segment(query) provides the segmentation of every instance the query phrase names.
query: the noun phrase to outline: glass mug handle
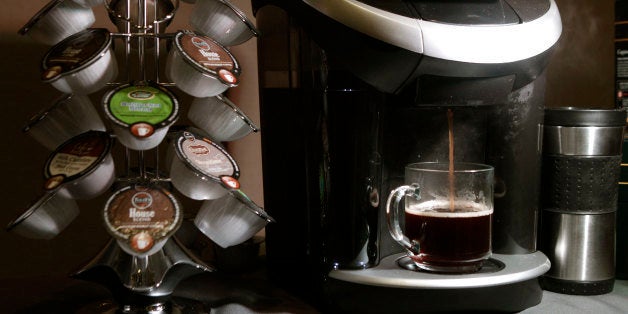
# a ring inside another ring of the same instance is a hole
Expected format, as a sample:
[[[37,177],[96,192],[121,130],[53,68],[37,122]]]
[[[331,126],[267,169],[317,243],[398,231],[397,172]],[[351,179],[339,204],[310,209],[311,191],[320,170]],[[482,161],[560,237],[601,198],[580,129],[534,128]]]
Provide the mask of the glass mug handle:
[[[386,212],[388,229],[394,240],[400,244],[410,253],[417,256],[420,252],[420,246],[419,242],[410,239],[403,234],[399,222],[399,205],[403,197],[412,197],[419,201],[420,197],[420,187],[416,184],[411,185],[404,185],[392,190],[387,200],[386,207]]]

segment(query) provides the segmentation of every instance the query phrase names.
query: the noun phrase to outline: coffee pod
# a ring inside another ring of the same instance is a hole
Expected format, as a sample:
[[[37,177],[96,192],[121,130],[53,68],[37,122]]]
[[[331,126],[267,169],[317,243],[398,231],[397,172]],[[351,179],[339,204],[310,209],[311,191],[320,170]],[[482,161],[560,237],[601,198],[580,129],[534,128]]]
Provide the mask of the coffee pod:
[[[68,37],[92,26],[96,20],[94,13],[91,8],[85,7],[69,0],[53,0],[48,3],[29,20],[18,32],[22,35],[27,35],[36,41],[48,45],[54,45]]]
[[[179,118],[179,105],[176,96],[165,88],[159,85],[150,83],[136,83],[123,85],[107,93],[103,99],[103,104],[106,115],[112,123],[112,129],[122,145],[135,150],[146,150],[154,148],[160,144],[166,135],[170,126]]]
[[[62,92],[86,95],[99,90],[117,77],[118,69],[112,45],[112,38],[108,30],[101,28],[95,28],[82,31],[67,38],[52,47],[43,58],[42,67],[42,80]]]
[[[225,46],[235,46],[243,43],[254,37],[258,36],[259,32],[248,18],[244,12],[227,0],[197,0],[191,13],[189,19],[190,25],[198,32],[214,39],[218,42]]]
[[[214,140],[220,142],[224,142],[237,140],[253,132],[257,132],[258,128],[236,105],[227,98],[221,95],[214,96],[216,97],[199,98],[195,98],[192,103],[188,112],[188,117],[192,123],[204,131]]]
[[[7,230],[27,238],[48,240],[54,238],[66,228],[79,214],[79,209],[75,200],[63,197],[53,191],[46,193],[36,201],[29,206],[28,209],[15,220],[8,225]]]
[[[101,5],[106,1],[102,0],[71,0],[74,2],[84,7],[89,8],[95,7]]]
[[[269,223],[275,221],[262,208],[257,205],[245,194],[239,190],[231,190],[228,194],[218,199],[204,202],[196,216],[194,222],[200,231],[221,247],[225,248],[239,244],[244,242],[252,237]]]
[[[115,172],[113,159],[110,152],[112,144],[111,136],[106,132],[98,131],[88,131],[72,138],[60,145],[49,157],[45,166],[45,190],[50,191],[56,190],[61,196],[76,199],[91,199],[105,192],[113,183],[115,179]]]
[[[178,191],[190,198],[197,200],[206,200],[218,198],[226,194],[229,189],[238,188],[239,167],[230,154],[218,144],[207,138],[202,134],[186,130],[175,135],[171,148],[175,153],[171,155],[170,174],[171,182]]]
[[[23,131],[45,147],[52,151],[67,140],[82,133],[92,130],[102,131],[106,131],[105,125],[98,114],[91,101],[87,96],[82,95],[64,94],[59,98],[48,108],[32,117],[23,129]]]
[[[236,59],[227,49],[211,38],[188,31],[178,31],[173,39],[174,44],[168,56],[166,66],[166,76],[177,85],[179,89],[192,96],[201,98],[215,96],[222,93],[227,89],[238,85],[241,69]]]
[[[129,185],[118,190],[110,197],[105,206],[103,215],[107,231],[117,240],[119,246],[130,255],[139,256],[149,256],[154,254],[162,248],[170,236],[174,234],[182,222],[182,213],[179,203],[171,193],[161,187],[146,185]]]

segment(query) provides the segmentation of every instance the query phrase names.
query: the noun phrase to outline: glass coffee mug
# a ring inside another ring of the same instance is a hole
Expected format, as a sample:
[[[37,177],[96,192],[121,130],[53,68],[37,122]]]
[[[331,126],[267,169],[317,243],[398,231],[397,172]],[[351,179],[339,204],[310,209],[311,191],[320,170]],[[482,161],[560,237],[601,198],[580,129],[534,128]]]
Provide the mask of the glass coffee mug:
[[[478,271],[491,254],[491,239],[493,200],[494,168],[488,165],[469,163],[454,163],[452,172],[449,163],[426,162],[409,164],[405,169],[405,184],[391,191],[386,205],[388,228],[393,238],[406,249],[408,255],[417,267],[427,271],[445,273],[470,273]],[[400,225],[400,205],[403,199],[405,206],[405,233]]]

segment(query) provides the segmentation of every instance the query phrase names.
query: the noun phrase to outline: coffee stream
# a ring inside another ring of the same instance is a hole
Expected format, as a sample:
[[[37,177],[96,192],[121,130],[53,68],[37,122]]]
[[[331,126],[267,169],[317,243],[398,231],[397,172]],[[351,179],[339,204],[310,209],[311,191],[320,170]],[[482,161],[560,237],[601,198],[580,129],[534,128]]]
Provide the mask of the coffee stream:
[[[454,185],[455,181],[454,172],[454,146],[453,123],[453,113],[452,109],[448,109],[447,112],[448,126],[449,148],[449,208],[451,212],[455,211],[454,198]]]

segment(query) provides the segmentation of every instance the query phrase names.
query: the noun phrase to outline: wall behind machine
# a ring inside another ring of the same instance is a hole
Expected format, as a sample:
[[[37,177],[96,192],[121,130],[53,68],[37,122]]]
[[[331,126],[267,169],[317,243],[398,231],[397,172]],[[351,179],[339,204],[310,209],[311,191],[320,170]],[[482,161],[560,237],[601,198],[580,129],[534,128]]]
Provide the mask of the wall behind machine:
[[[546,107],[561,107],[568,106],[583,107],[612,108],[615,103],[614,73],[615,69],[614,56],[614,21],[615,17],[614,0],[602,0],[598,1],[584,0],[556,0],[561,16],[563,24],[563,32],[559,41],[554,55],[547,69]]]

